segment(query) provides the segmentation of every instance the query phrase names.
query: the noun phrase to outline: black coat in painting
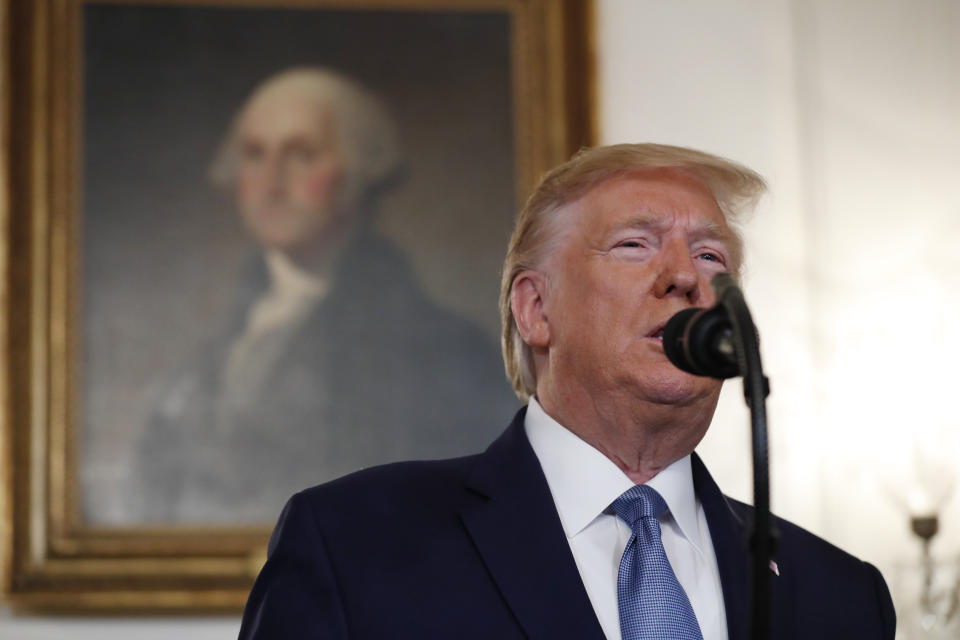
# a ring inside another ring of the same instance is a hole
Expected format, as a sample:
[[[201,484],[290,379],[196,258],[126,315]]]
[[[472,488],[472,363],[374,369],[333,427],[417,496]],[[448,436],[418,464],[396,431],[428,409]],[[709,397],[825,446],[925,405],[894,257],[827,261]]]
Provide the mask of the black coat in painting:
[[[173,380],[147,427],[131,490],[131,506],[144,522],[272,522],[292,491],[365,467],[400,459],[448,457],[480,449],[496,435],[496,425],[515,410],[517,402],[510,389],[492,340],[465,318],[437,306],[422,291],[405,259],[391,243],[372,233],[362,233],[343,253],[328,293],[295,332],[249,410],[234,417],[225,428],[218,428],[214,413],[221,376],[230,347],[242,332],[248,309],[268,285],[265,264],[259,259],[236,311],[234,325],[204,348]]]

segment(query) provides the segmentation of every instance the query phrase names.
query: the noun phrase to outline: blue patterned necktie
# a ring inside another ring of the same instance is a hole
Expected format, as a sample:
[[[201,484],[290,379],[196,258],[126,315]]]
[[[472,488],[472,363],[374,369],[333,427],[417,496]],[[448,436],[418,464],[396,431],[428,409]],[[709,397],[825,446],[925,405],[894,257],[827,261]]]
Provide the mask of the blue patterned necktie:
[[[630,526],[633,533],[621,559],[618,577],[618,602],[622,640],[703,640],[695,613],[667,558],[661,539],[661,530],[658,518],[667,508],[666,503],[657,491],[645,485],[636,485],[620,496],[612,505],[613,511]]]

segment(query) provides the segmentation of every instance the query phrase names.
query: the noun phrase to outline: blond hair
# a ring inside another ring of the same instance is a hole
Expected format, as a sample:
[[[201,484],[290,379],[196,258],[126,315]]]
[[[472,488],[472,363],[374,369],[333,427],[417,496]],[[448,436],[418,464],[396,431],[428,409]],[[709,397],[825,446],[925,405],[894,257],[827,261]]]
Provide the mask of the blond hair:
[[[559,238],[557,213],[562,207],[579,199],[602,182],[618,176],[645,169],[668,168],[681,169],[703,183],[711,192],[725,216],[733,234],[731,257],[734,272],[738,272],[742,263],[742,239],[735,225],[743,215],[753,207],[767,188],[762,176],[744,166],[724,158],[693,149],[649,143],[645,144],[624,144],[582,149],[569,160],[545,174],[535,188],[517,217],[502,271],[500,302],[502,328],[501,345],[507,374],[518,396],[525,401],[536,392],[536,379],[532,349],[521,338],[512,310],[511,293],[514,281],[522,271],[541,268]]]

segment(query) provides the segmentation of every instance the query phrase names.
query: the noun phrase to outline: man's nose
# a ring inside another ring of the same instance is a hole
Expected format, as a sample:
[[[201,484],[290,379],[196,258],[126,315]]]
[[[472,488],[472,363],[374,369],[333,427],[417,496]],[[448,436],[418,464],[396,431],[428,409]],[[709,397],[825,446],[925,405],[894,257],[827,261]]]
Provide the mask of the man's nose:
[[[657,297],[678,296],[684,297],[692,304],[697,304],[701,296],[701,278],[686,242],[671,242],[665,244],[658,257],[660,262],[658,274],[654,286],[654,292]]]
[[[279,156],[271,155],[264,162],[261,168],[261,179],[265,192],[269,194],[277,194],[283,191],[285,181],[286,169],[283,160]]]

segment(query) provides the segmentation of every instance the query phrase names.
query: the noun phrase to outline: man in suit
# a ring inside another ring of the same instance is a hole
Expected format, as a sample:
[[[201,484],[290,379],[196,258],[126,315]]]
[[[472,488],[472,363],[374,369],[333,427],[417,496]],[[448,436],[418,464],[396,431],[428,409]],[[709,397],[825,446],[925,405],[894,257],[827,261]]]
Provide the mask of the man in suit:
[[[471,321],[435,303],[423,290],[401,248],[375,230],[380,196],[395,183],[401,156],[394,123],[376,97],[348,77],[326,69],[300,68],[280,72],[259,85],[239,110],[213,169],[215,181],[233,194],[241,220],[257,248],[243,277],[232,320],[200,348],[170,380],[144,432],[129,501],[138,521],[169,523],[272,523],[283,501],[299,488],[363,467],[416,457],[446,457],[471,452],[486,445],[499,431],[498,416],[511,414],[517,405],[502,375],[494,343]]]
[[[752,508],[724,497],[693,450],[706,432],[716,407],[721,381],[682,373],[664,357],[662,327],[677,311],[714,304],[709,282],[714,273],[739,271],[742,252],[734,221],[766,188],[761,178],[745,167],[698,151],[659,145],[620,145],[583,151],[545,176],[519,216],[505,262],[501,293],[504,354],[509,378],[528,406],[483,454],[451,460],[401,463],[360,472],[297,494],[288,502],[271,540],[268,559],[249,597],[240,638],[529,638],[614,639],[665,638],[740,639],[749,637],[750,598],[749,557],[745,544]],[[772,639],[893,639],[895,619],[889,593],[879,571],[791,524],[777,519],[780,539],[770,565],[773,576]]]

